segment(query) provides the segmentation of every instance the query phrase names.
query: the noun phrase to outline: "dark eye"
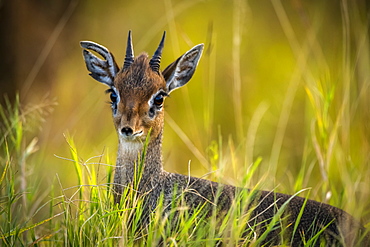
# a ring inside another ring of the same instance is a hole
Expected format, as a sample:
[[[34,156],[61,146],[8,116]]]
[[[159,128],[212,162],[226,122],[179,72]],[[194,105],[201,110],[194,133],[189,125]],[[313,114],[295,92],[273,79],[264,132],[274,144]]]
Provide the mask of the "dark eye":
[[[117,94],[113,91],[112,93],[111,91],[110,97],[112,105],[113,104],[117,103],[117,98],[118,98]]]
[[[164,100],[164,96],[162,94],[158,94],[154,99],[154,103],[156,106],[160,106],[162,105]]]
[[[150,107],[148,114],[150,118],[153,118],[156,114],[158,110],[159,112],[162,108],[164,100],[165,97],[169,95],[162,90],[160,90],[149,103]]]

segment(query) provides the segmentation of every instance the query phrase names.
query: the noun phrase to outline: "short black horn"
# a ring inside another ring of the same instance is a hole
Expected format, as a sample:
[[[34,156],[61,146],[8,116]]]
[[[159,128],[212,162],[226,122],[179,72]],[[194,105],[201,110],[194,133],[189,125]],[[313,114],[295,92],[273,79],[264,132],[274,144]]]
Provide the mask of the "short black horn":
[[[128,34],[127,46],[126,50],[126,54],[124,62],[123,70],[125,70],[130,67],[130,66],[134,61],[134,55],[132,42],[131,31],[131,29]]]
[[[164,32],[160,43],[158,47],[150,61],[149,64],[153,71],[158,72],[159,72],[160,62],[163,49],[164,45],[165,38],[166,32]]]

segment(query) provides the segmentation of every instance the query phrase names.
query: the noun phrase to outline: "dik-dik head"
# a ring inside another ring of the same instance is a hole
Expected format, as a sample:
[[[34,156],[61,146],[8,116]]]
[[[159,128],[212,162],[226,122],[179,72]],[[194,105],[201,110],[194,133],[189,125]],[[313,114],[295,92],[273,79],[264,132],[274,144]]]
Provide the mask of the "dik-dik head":
[[[87,68],[94,79],[109,86],[108,92],[110,93],[111,104],[115,127],[121,142],[140,142],[144,140],[151,129],[151,138],[155,138],[162,132],[164,115],[163,108],[164,99],[174,90],[186,84],[191,78],[195,70],[202,53],[203,48],[203,44],[197,45],[180,57],[166,68],[162,73],[160,70],[160,61],[165,39],[165,32],[156,51],[150,60],[145,52],[135,58],[134,55],[131,34],[129,31],[125,58],[122,69],[118,67],[112,54],[107,48],[93,42],[87,41],[83,41],[79,44],[84,48],[83,53]],[[97,57],[87,50],[91,50],[102,56],[103,60]]]

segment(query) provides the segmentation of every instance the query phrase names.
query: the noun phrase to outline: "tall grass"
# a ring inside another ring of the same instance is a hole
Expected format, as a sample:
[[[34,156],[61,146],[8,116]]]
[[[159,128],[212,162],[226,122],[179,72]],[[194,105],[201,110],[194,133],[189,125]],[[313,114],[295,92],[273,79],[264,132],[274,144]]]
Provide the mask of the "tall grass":
[[[190,214],[183,200],[182,196],[173,198],[171,205],[163,205],[163,199],[159,201],[157,210],[151,214],[145,228],[143,227],[142,216],[148,212],[143,212],[143,199],[136,191],[137,183],[124,189],[120,205],[113,203],[111,184],[113,169],[107,153],[104,161],[102,156],[93,157],[84,161],[79,155],[76,147],[71,137],[66,136],[66,141],[70,149],[71,158],[58,157],[74,165],[77,176],[76,186],[72,188],[64,188],[60,183],[60,190],[54,187],[47,191],[50,199],[45,203],[39,206],[32,216],[28,214],[29,210],[35,202],[30,199],[29,193],[37,197],[43,193],[37,188],[22,184],[26,178],[23,173],[19,173],[19,160],[26,164],[28,155],[36,151],[33,143],[26,145],[22,126],[25,121],[17,104],[13,106],[9,104],[5,108],[1,107],[0,111],[4,124],[2,128],[2,164],[4,164],[0,180],[1,206],[0,217],[1,243],[5,246],[26,246],[30,245],[51,246],[131,246],[135,244],[150,246],[155,246],[160,244],[172,246],[183,245],[195,246],[216,245],[220,240],[234,245],[241,241],[245,241],[249,238],[241,237],[248,218],[240,213],[245,210],[248,195],[241,194],[233,208],[220,224],[215,213],[211,215],[211,220],[205,219],[204,209],[205,205],[201,205]],[[97,174],[99,169],[104,170],[106,184],[97,184]],[[42,220],[36,220],[35,214],[44,208],[49,208]],[[67,196],[65,192],[70,190],[74,191],[71,196]],[[140,180],[140,171],[138,171],[136,180]],[[165,208],[168,213],[164,215],[161,213]],[[142,167],[143,162],[139,160],[141,164],[137,167]],[[22,149],[22,145],[28,148]],[[36,174],[30,174],[34,178]]]
[[[47,191],[46,202],[42,204],[37,202],[39,196],[44,193],[37,187],[22,184],[26,178],[20,170],[22,164],[27,163],[27,157],[37,150],[33,141],[27,144],[22,126],[25,120],[18,105],[13,105],[8,104],[6,108],[1,107],[0,111],[4,124],[1,129],[4,136],[2,140],[2,174],[0,178],[0,216],[1,246],[131,246],[135,245],[144,246],[216,246],[222,243],[231,246],[259,246],[269,233],[275,229],[277,225],[282,225],[285,230],[283,213],[288,201],[277,211],[274,217],[268,225],[264,234],[257,238],[255,232],[259,226],[253,224],[253,219],[250,214],[256,205],[250,204],[254,194],[253,189],[250,193],[243,189],[237,194],[230,211],[221,217],[216,209],[217,201],[203,204],[190,211],[188,207],[184,202],[182,193],[173,197],[170,205],[164,205],[162,196],[159,200],[156,210],[148,215],[144,210],[144,199],[141,194],[136,193],[140,178],[140,169],[136,172],[137,176],[131,187],[125,187],[120,204],[114,204],[112,196],[112,183],[113,165],[109,158],[109,153],[83,160],[80,156],[72,138],[67,135],[66,142],[70,150],[70,158],[56,157],[74,165],[77,176],[76,186],[64,189],[61,183],[60,188],[52,187]],[[247,183],[262,160],[258,160],[252,165],[249,173],[243,179]],[[314,245],[318,240],[318,235],[306,237],[306,246]],[[139,161],[138,168],[143,167],[145,151]],[[97,177],[104,173],[103,183],[99,185]],[[289,244],[290,239],[284,239],[284,229],[281,235],[282,242]],[[46,209],[40,219],[35,214]],[[148,217],[148,221],[144,225],[143,218]],[[71,196],[67,195],[66,191],[72,191]],[[35,178],[37,174],[28,174]],[[220,151],[213,150],[214,155]],[[253,188],[258,190],[258,185]]]
[[[304,41],[300,43],[281,1],[273,0],[272,5],[296,60],[295,67],[278,118],[270,154],[259,155],[257,142],[266,137],[258,131],[265,120],[264,116],[270,111],[267,103],[261,103],[252,114],[249,122],[242,116],[245,112],[243,100],[242,41],[243,35],[241,29],[246,22],[247,2],[235,0],[233,4],[232,57],[231,65],[232,83],[232,107],[235,117],[232,121],[237,137],[225,135],[222,127],[216,127],[217,93],[219,72],[216,63],[217,56],[215,47],[219,38],[210,27],[208,46],[203,58],[206,69],[203,91],[203,124],[194,123],[199,110],[198,105],[192,107],[190,91],[183,89],[187,113],[192,119],[192,132],[198,135],[196,142],[187,135],[185,128],[167,114],[166,122],[177,134],[186,146],[209,172],[211,179],[254,189],[260,189],[282,183],[276,190],[285,193],[302,195],[343,208],[365,223],[365,227],[370,230],[369,130],[370,60],[368,21],[364,23],[358,6],[342,0],[341,7],[343,43],[338,61],[328,61],[318,37],[319,27],[314,23],[308,23]],[[112,196],[112,183],[114,163],[111,159],[112,154],[106,149],[104,153],[90,158],[85,158],[70,135],[65,135],[65,145],[71,153],[68,157],[55,157],[56,162],[73,166],[77,178],[73,187],[65,188],[61,178],[45,189],[40,181],[43,177],[34,170],[33,156],[40,155],[38,144],[38,124],[51,109],[55,103],[46,101],[34,106],[21,105],[18,100],[14,103],[8,102],[0,108],[0,246],[125,246],[140,245],[153,246],[161,244],[167,246],[214,246],[221,242],[233,246],[258,246],[266,235],[256,238],[253,227],[245,229],[251,219],[248,213],[244,214],[251,194],[241,192],[231,209],[220,221],[215,209],[207,219],[204,214],[207,206],[202,204],[190,214],[181,197],[173,198],[171,205],[166,205],[160,200],[156,211],[150,214],[146,227],[142,226],[143,198],[135,192],[135,188],[125,188],[120,204],[114,204]],[[301,127],[304,143],[298,173],[290,172],[290,166],[281,162],[285,151],[284,140],[289,132],[289,120],[299,89],[305,92],[302,112],[305,122]],[[174,15],[182,11],[171,6],[171,1],[165,1],[171,28],[176,31]],[[276,224],[285,224],[280,210],[267,228],[272,230]],[[307,247],[318,241],[317,236],[306,236]],[[199,133],[206,133],[206,148],[200,148],[202,142]],[[237,182],[230,179],[225,181],[225,175],[231,170],[235,171],[233,176]],[[164,20],[148,33],[158,31]],[[283,239],[288,245],[290,239]]]
[[[45,203],[41,200],[47,196],[45,192],[49,193],[49,190],[40,191],[37,183],[38,179],[31,179],[33,174],[27,163],[29,156],[38,151],[36,136],[29,141],[26,138],[27,131],[34,120],[41,121],[45,111],[48,111],[48,105],[53,105],[50,102],[36,107],[20,109],[18,97],[14,106],[5,98],[5,106],[0,106],[1,130],[0,149],[1,154],[0,159],[1,167],[0,190],[1,205],[0,209],[1,241],[5,244],[11,246],[18,245],[19,243],[37,241],[36,228],[46,224],[58,215],[51,212],[45,214],[42,220],[34,220],[40,211],[44,210],[48,211],[48,204],[55,200],[53,199]]]

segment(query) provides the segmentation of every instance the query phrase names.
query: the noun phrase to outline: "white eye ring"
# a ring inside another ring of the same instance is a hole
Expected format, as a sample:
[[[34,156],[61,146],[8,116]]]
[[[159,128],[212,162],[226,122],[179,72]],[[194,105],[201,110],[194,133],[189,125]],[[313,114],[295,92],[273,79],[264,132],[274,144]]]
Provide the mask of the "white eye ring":
[[[153,118],[154,117],[156,112],[158,111],[162,111],[163,107],[164,98],[169,95],[162,89],[161,89],[155,93],[148,102],[149,108],[149,113],[148,111],[149,117]]]
[[[120,101],[120,97],[117,89],[113,86],[110,89],[106,90],[106,93],[110,93],[111,105],[113,112],[114,115],[116,115],[117,110],[117,106]]]
[[[150,108],[155,107],[159,108],[158,109],[158,111],[161,107],[163,103],[165,97],[169,96],[168,95],[164,90],[160,89],[159,91],[154,94],[148,102]],[[157,100],[161,101],[163,101],[158,103],[156,102]],[[160,98],[157,98],[158,97]]]

